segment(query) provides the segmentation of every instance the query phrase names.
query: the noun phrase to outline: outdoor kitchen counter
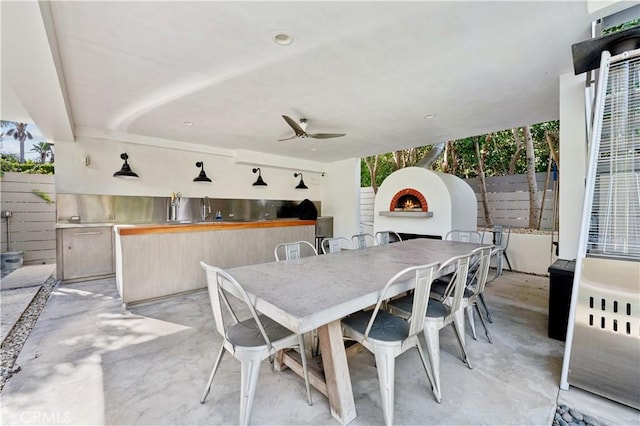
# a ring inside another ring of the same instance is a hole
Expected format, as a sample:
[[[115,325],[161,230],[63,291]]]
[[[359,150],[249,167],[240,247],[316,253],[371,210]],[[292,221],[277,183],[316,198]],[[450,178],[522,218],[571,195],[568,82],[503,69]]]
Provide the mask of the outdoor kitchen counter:
[[[152,224],[136,225],[115,225],[116,232],[122,235],[130,235],[153,234],[193,232],[248,229],[300,226],[315,226],[316,221],[310,220],[305,220],[286,218],[288,219],[259,220],[253,221],[215,221],[197,222]]]
[[[292,219],[274,219],[248,222],[206,222],[128,225],[114,225],[116,278],[119,294],[125,304],[132,304],[206,288],[205,275],[199,261],[224,268],[230,268],[274,261],[274,249],[277,244],[284,242],[306,240],[313,244],[315,239],[315,221]]]

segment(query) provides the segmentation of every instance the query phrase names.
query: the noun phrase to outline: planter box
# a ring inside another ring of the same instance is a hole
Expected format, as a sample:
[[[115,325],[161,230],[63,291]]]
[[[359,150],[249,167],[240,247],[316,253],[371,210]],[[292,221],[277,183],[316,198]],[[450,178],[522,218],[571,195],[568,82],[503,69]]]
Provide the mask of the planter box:
[[[548,267],[558,259],[555,255],[555,247],[552,248],[552,235],[530,234],[522,234],[516,233],[512,230],[506,252],[513,270],[515,271],[540,275],[548,276]],[[487,234],[484,240],[486,242],[491,242],[492,234]],[[505,261],[504,268],[508,270],[508,266]]]

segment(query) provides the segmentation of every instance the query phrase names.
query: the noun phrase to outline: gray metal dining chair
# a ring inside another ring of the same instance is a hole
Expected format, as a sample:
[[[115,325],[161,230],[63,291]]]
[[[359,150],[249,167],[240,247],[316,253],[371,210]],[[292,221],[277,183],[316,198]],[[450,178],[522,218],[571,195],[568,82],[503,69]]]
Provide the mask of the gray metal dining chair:
[[[367,233],[359,233],[361,234],[356,234],[351,237],[353,244],[356,249],[361,249],[377,245],[377,241],[373,234]]]
[[[478,243],[482,242],[482,236],[480,232],[473,230],[450,230],[445,236],[444,240],[464,242],[473,243]]]
[[[235,278],[223,269],[200,262],[206,274],[207,284],[216,330],[221,336],[223,340],[222,346],[216,358],[211,372],[200,401],[204,403],[210,391],[212,383],[225,351],[230,353],[241,362],[241,379],[239,424],[246,425],[250,423],[257,382],[261,361],[269,358],[273,367],[273,358],[278,351],[288,348],[298,347],[301,355],[308,402],[312,406],[312,400],[309,383],[305,349],[303,335],[296,334],[269,318],[256,312],[255,307],[242,287]],[[247,307],[251,317],[241,321],[226,296],[227,291],[223,287],[223,281],[234,290],[231,290]],[[224,315],[223,304],[228,315]]]
[[[423,319],[427,306],[430,288],[438,263],[409,267],[399,272],[390,279],[379,293],[378,300],[373,310],[361,311],[342,319],[343,332],[346,339],[357,341],[374,354],[377,368],[385,425],[393,425],[394,408],[395,358],[412,348],[417,348],[424,368],[435,396],[435,385],[431,368],[427,363],[418,337],[423,328],[425,323]],[[389,288],[400,281],[409,280],[411,276],[414,281],[414,295],[410,309],[411,314],[407,321],[381,309],[382,304],[387,301]]]
[[[436,276],[449,271],[453,266],[455,270],[454,275],[441,300],[429,299],[426,313],[423,317],[424,325],[423,332],[427,347],[427,351],[432,369],[433,375],[436,400],[440,403],[442,399],[440,375],[440,352],[439,331],[451,323],[462,351],[462,358],[468,368],[472,369],[464,341],[464,313],[462,307],[462,299],[466,285],[471,253],[466,255],[454,257],[441,264]],[[407,318],[411,318],[414,294],[410,295],[388,302],[388,310],[392,313]]]
[[[492,259],[496,259],[496,272],[494,276],[486,282],[489,283],[501,276],[503,272],[504,261],[506,261],[510,271],[513,271],[506,251],[509,244],[511,229],[509,225],[494,225],[492,230],[484,229],[483,232],[483,240],[486,234],[491,233],[491,237],[490,238],[496,249],[492,254]],[[484,309],[489,322],[493,322],[491,314],[483,294],[481,294],[479,299]]]
[[[398,242],[403,241],[399,234],[394,231],[387,230],[385,231],[379,231],[374,234],[376,240],[379,245],[385,245],[394,242]]]
[[[354,248],[352,242],[348,239],[344,237],[335,237],[331,238],[327,238],[322,241],[321,247],[323,254],[337,253],[345,249],[351,250]]]
[[[310,242],[302,240],[294,242],[281,243],[277,245],[274,250],[275,261],[295,259],[306,256],[313,256],[318,255],[316,248]]]
[[[276,261],[298,259],[307,256],[317,256],[318,254],[315,247],[307,241],[303,240],[294,242],[281,243],[277,245],[274,250],[274,254]],[[319,338],[316,328],[310,332],[312,344],[311,353],[314,356],[319,354]]]
[[[462,306],[465,312],[474,340],[477,340],[477,336],[475,324],[474,307],[477,312],[484,329],[488,340],[492,344],[491,336],[477,303],[480,297],[484,292],[488,276],[491,255],[495,250],[491,245],[484,247],[480,247],[472,251],[471,263],[467,277],[467,282],[462,301]],[[432,285],[431,290],[432,296],[439,300],[443,298],[446,290],[450,283],[453,274],[449,274],[436,279]]]

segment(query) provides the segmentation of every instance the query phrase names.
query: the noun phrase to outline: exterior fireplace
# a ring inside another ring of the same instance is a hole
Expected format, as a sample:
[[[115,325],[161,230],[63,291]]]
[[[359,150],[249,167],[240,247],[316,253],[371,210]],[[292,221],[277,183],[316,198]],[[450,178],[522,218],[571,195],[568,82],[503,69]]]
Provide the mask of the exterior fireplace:
[[[426,198],[418,191],[412,188],[406,188],[397,192],[391,200],[389,211],[421,211],[428,212],[428,206]]]
[[[398,170],[387,177],[379,187],[374,202],[374,232],[389,230],[408,235],[438,237],[443,238],[451,229],[477,229],[477,203],[475,194],[468,184],[455,176],[436,172],[421,167],[409,167]]]

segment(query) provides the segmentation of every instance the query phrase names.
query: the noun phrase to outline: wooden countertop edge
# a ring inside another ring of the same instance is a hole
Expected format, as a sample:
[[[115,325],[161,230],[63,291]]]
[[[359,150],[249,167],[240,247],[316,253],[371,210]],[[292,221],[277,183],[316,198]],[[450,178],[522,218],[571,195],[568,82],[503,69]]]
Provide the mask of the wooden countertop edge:
[[[121,236],[159,234],[174,233],[230,230],[253,229],[279,227],[304,226],[309,225],[315,226],[316,221],[312,220],[302,220],[297,219],[293,220],[274,220],[250,222],[204,223],[178,224],[142,225],[138,225],[130,227],[117,227],[116,230]]]

